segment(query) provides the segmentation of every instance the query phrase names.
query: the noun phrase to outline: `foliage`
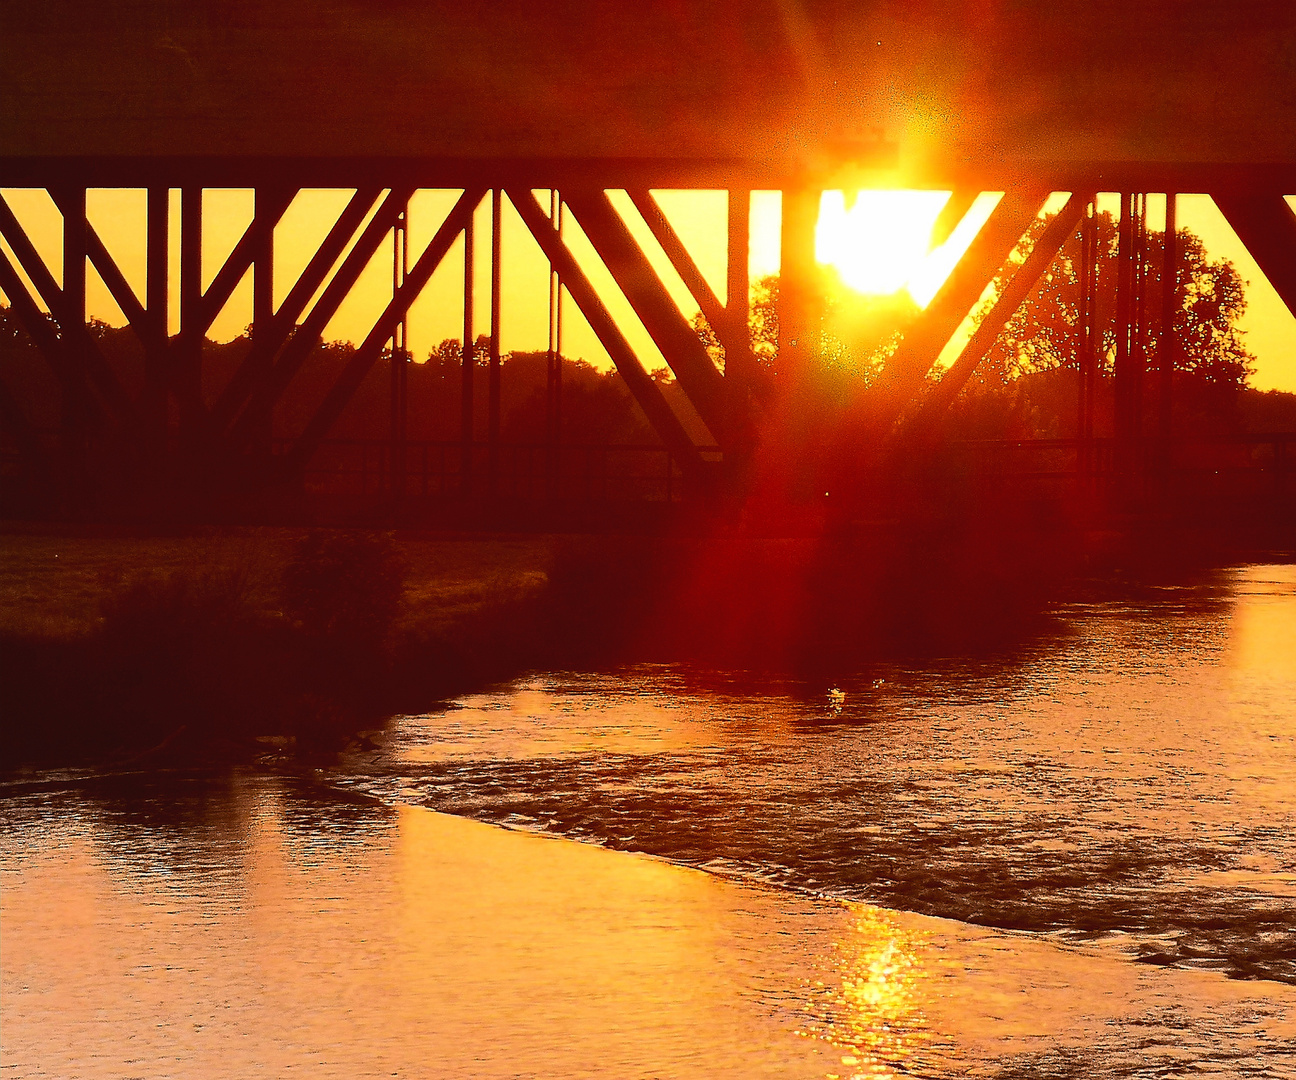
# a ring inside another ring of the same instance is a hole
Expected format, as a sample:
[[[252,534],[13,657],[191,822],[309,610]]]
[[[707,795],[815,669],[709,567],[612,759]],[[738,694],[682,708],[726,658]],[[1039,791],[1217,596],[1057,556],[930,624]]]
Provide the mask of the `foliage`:
[[[1232,387],[1243,386],[1255,360],[1246,349],[1237,322],[1246,310],[1245,283],[1228,260],[1210,261],[1200,238],[1187,229],[1178,229],[1178,276],[1182,298],[1173,323],[1180,345],[1175,370],[1192,373],[1209,382]],[[981,383],[1002,384],[1029,373],[1060,367],[1078,368],[1081,353],[1080,310],[1081,233],[1075,231],[1010,320],[977,371]],[[1099,337],[1094,346],[1102,370],[1111,372],[1116,352],[1115,316],[1118,267],[1118,226],[1111,214],[1103,212],[1095,217],[1097,255],[1095,322]],[[1148,230],[1143,320],[1147,339],[1146,364],[1155,369],[1161,329],[1161,294],[1164,269],[1164,233]],[[1052,218],[1037,219],[1013,255],[1019,265]],[[1003,286],[1002,276],[995,281],[997,290]]]
[[[213,638],[236,628],[250,619],[247,595],[247,573],[242,567],[139,574],[125,581],[120,588],[103,599],[101,609],[105,636],[117,641],[127,641],[157,657],[185,654],[194,651],[196,643],[210,643]]]
[[[310,635],[354,649],[374,648],[382,643],[399,612],[407,569],[389,535],[359,532],[315,530],[298,543],[291,562],[284,569],[281,589],[285,615]]]
[[[820,356],[822,369],[832,375],[857,378],[867,385],[871,383],[900,340],[903,330],[918,312],[917,307],[907,293],[873,297],[860,295],[843,284],[833,271],[825,270]],[[751,287],[748,322],[751,347],[759,366],[770,372],[776,371],[778,353],[780,276],[773,274],[755,280]],[[700,311],[694,317],[692,324],[713,359],[723,371],[725,349]]]
[[[778,348],[778,326],[779,274],[772,274],[758,279],[751,284],[748,323],[751,347],[758,364],[767,369],[773,368]],[[725,350],[714,330],[700,310],[692,319],[692,325],[713,360],[723,373],[725,363]]]
[[[115,736],[144,746],[181,727],[233,735],[272,699],[263,662],[272,652],[266,647],[267,625],[250,601],[246,567],[199,567],[132,575],[101,601],[102,620],[97,641],[103,666],[101,691],[108,703],[103,712],[120,714]]]
[[[751,287],[749,314],[749,325],[752,349],[758,363],[767,366],[772,365],[777,354],[779,333],[778,310],[780,291],[780,275],[772,274],[758,279]]]

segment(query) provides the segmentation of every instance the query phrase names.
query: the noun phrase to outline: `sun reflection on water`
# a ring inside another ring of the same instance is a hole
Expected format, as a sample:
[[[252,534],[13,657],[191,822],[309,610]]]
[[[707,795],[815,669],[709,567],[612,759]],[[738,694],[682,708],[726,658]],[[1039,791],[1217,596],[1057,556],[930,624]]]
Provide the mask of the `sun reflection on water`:
[[[908,1067],[931,1043],[926,1006],[930,993],[931,949],[925,932],[904,926],[883,910],[862,904],[846,904],[849,932],[835,943],[829,964],[836,975],[836,985],[816,984],[810,987],[809,1019],[799,1034],[830,1045],[841,1068],[828,1071],[828,1080],[861,1080],[865,1078],[890,1078],[909,1073]]]

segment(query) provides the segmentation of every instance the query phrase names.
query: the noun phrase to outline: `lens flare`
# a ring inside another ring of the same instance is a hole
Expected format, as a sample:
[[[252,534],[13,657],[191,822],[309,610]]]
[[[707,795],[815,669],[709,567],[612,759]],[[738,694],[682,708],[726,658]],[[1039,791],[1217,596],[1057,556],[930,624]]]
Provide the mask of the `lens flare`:
[[[933,249],[932,230],[951,193],[947,191],[909,190],[862,190],[849,207],[843,191],[824,191],[816,233],[816,259],[835,268],[846,286],[864,295],[887,296],[906,290],[920,307],[927,305],[988,216],[997,199],[981,195],[947,239]]]

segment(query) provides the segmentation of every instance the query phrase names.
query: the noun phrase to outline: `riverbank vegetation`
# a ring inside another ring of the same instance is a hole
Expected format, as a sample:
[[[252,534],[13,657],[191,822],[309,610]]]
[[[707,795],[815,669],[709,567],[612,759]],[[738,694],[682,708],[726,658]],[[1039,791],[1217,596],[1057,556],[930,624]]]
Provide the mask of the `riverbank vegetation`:
[[[885,652],[975,650],[1020,637],[1038,624],[1052,585],[1079,555],[1042,538],[1042,523],[996,521],[993,530],[969,521],[921,530],[880,528],[863,537],[761,539],[730,536],[455,538],[334,530],[244,529],[171,536],[7,534],[0,578],[0,674],[7,696],[0,745],[4,766],[83,760],[167,760],[197,753],[244,757],[285,745],[301,755],[328,755],[396,713],[427,710],[440,701],[536,670],[683,660],[719,666],[796,671],[846,669]],[[1018,527],[1041,540],[1007,555],[998,529]]]
[[[177,536],[7,535],[0,590],[0,675],[7,690],[2,749],[6,767],[25,761],[128,758],[155,750],[165,756],[194,751],[241,756],[256,750],[258,736],[323,753],[403,707],[426,707],[442,697],[513,674],[545,580],[546,541],[424,541],[363,532],[255,529]]]

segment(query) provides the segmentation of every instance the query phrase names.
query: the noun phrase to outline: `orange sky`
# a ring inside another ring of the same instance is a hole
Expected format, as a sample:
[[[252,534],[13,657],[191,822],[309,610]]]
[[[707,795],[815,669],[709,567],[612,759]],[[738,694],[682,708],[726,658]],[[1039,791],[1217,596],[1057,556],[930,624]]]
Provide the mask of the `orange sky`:
[[[1180,197],[1179,222],[1199,234],[1212,256],[1230,259],[1248,283],[1249,310],[1242,324],[1257,360],[1253,386],[1296,392],[1296,322],[1207,195]],[[502,350],[544,348],[547,340],[547,265],[519,218],[505,202]],[[657,192],[658,199],[716,293],[725,298],[726,194],[721,191]],[[316,190],[301,192],[276,230],[276,302],[283,297],[349,197],[350,191]],[[145,194],[142,190],[97,189],[88,194],[89,217],[138,295],[144,292]],[[462,243],[458,241],[411,312],[409,343],[417,359],[442,339],[461,337]],[[384,244],[326,330],[325,338],[361,340],[391,293],[391,247]],[[210,190],[205,194],[204,276],[209,281],[252,217],[252,193],[244,190]],[[587,242],[569,218],[568,239],[588,275],[649,369],[665,363]],[[46,194],[40,190],[10,189],[3,193],[58,279],[61,274],[61,218]],[[778,270],[779,193],[754,192],[749,266],[753,278]],[[427,190],[417,193],[410,207],[410,247],[417,256],[459,194],[455,191]],[[624,195],[611,194],[685,315],[697,307]],[[565,303],[564,352],[605,366],[607,356],[570,299]],[[213,327],[212,336],[224,341],[241,333],[251,318],[251,276],[245,279]],[[488,332],[489,242],[477,243],[476,333]],[[117,326],[126,321],[93,271],[89,274],[88,301],[91,314]],[[1163,227],[1164,199],[1149,196],[1150,225]],[[489,236],[489,202],[478,209],[478,237]],[[173,227],[172,274],[178,274],[178,252]],[[1115,195],[1100,199],[1102,209],[1116,208]],[[173,225],[178,224],[178,192],[173,192]],[[981,208],[987,214],[994,201],[987,196]]]

